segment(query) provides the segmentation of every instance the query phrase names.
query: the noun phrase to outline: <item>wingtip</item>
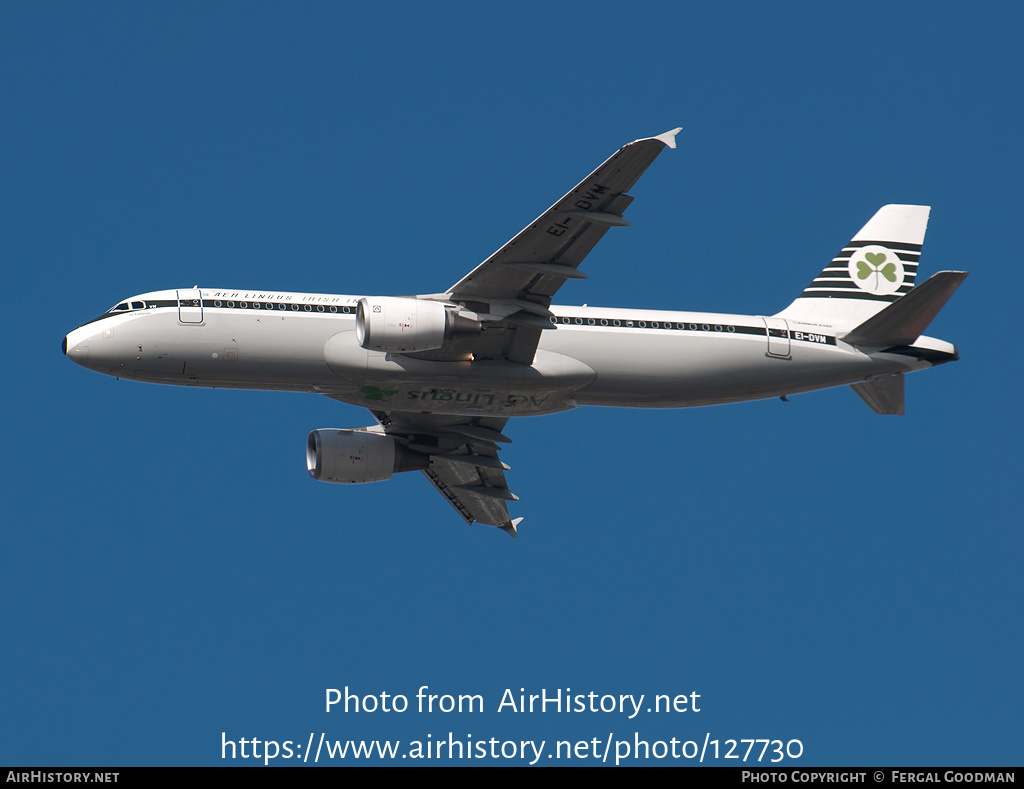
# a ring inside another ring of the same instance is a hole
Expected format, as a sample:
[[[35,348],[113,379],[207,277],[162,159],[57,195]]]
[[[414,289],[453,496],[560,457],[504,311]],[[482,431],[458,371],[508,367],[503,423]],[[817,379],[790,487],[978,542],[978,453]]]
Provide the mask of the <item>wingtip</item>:
[[[523,519],[523,517],[519,517],[514,519],[509,523],[504,526],[499,527],[513,538],[517,538],[517,526]]]
[[[682,130],[682,127],[678,127],[653,138],[662,142],[669,147],[673,149],[677,148],[675,139],[676,135]]]
[[[625,147],[644,142],[657,141],[668,147],[675,149],[676,145],[675,136],[682,130],[681,126],[654,137],[638,139],[626,145]]]

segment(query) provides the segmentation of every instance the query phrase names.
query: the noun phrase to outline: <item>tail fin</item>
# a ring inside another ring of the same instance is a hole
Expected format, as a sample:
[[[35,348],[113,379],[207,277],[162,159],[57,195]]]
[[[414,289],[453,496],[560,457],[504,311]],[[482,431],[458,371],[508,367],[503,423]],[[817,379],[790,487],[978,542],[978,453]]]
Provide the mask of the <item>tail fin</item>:
[[[902,205],[887,205],[880,209],[790,306],[778,313],[778,317],[830,324],[840,329],[856,327],[913,288],[930,210],[928,206]]]

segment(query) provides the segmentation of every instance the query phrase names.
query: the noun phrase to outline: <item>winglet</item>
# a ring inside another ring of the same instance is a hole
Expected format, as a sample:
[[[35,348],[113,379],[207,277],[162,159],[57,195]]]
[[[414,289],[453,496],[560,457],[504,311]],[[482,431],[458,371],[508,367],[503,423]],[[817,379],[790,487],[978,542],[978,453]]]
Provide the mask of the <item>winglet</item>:
[[[517,538],[517,526],[523,519],[523,517],[519,517],[512,520],[506,525],[499,527],[513,538]]]
[[[678,127],[674,129],[657,136],[654,138],[662,142],[670,148],[675,149],[676,147],[675,137],[682,129],[682,127]]]
[[[643,138],[635,140],[623,147],[627,147],[641,143],[653,141],[657,141],[668,147],[675,149],[676,147],[675,136],[682,130],[681,126],[659,135],[648,138]]]

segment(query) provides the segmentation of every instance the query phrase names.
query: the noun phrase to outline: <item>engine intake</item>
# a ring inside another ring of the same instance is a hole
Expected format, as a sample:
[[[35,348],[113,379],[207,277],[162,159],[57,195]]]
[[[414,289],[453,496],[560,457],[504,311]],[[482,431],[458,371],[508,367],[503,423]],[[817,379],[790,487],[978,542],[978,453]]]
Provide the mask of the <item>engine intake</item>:
[[[427,468],[430,460],[428,455],[410,450],[397,444],[393,438],[376,431],[380,429],[372,427],[355,429],[320,429],[312,431],[308,436],[306,451],[307,468],[311,477],[320,481],[355,484],[389,480],[393,473]]]
[[[482,329],[478,322],[457,314],[438,301],[393,297],[366,297],[358,301],[356,323],[356,336],[359,343],[364,349],[387,352],[413,352],[439,349],[448,341],[476,336]]]

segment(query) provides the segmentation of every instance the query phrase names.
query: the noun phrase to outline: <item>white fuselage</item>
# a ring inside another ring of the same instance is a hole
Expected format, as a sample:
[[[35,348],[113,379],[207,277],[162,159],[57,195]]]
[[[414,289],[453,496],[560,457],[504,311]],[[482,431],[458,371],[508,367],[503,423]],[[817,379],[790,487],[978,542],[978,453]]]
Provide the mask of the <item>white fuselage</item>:
[[[109,313],[71,332],[65,339],[65,353],[78,364],[117,377],[177,385],[319,392],[356,405],[398,411],[483,415],[520,416],[557,412],[581,405],[641,407],[683,407],[759,399],[854,383],[873,377],[920,370],[957,357],[954,345],[922,336],[913,347],[921,353],[858,349],[836,338],[833,327],[768,317],[609,308],[551,306],[552,329],[543,331],[533,365],[491,360],[436,361],[420,356],[368,351],[357,344],[355,326],[357,296],[234,290],[201,289],[201,303],[178,301],[179,290],[160,291],[132,297],[125,311]]]

